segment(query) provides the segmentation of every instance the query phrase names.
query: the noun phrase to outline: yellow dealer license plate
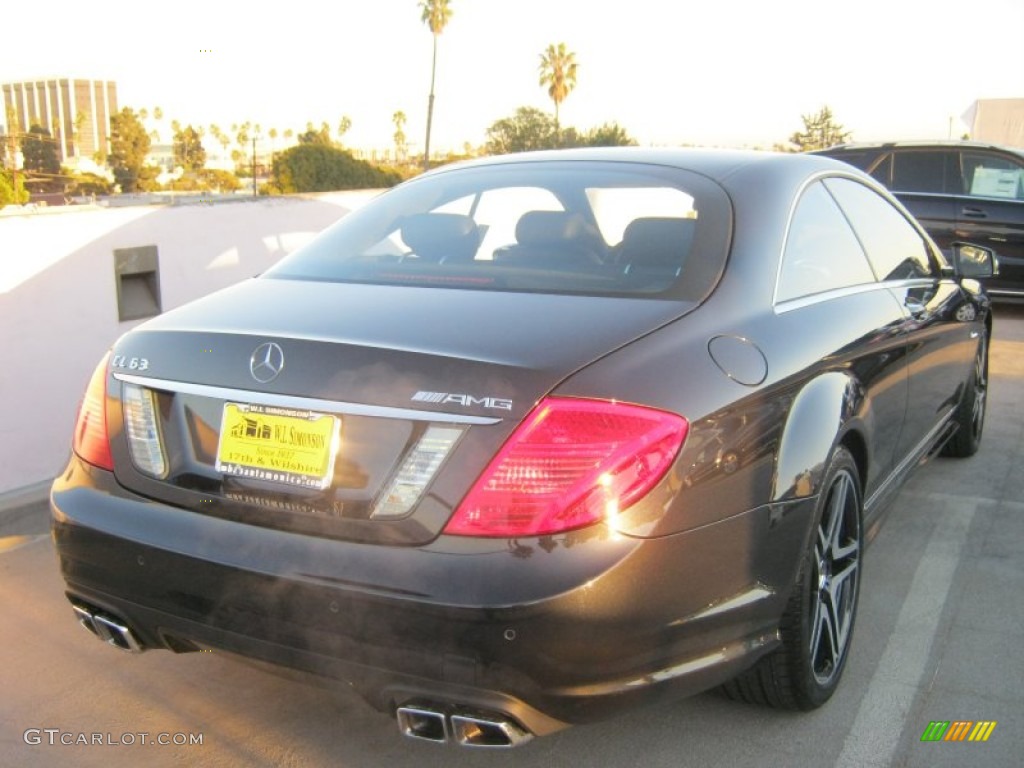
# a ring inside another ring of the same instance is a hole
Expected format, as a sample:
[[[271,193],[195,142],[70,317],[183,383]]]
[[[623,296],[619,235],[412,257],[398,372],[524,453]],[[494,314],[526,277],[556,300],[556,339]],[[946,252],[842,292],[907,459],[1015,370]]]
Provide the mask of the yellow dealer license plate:
[[[332,479],[334,461],[340,441],[340,419],[334,416],[303,410],[253,404],[225,403],[223,412],[216,464],[217,470],[226,475],[316,489],[328,488]]]

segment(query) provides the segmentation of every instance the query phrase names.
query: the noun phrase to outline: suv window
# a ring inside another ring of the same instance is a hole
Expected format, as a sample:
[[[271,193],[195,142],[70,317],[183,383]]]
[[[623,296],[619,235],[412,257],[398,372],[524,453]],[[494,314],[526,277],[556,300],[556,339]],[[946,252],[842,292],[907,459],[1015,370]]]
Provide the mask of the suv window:
[[[887,200],[870,188],[851,179],[831,178],[824,182],[846,215],[863,245],[873,269],[880,280],[897,280],[932,277],[938,272],[929,255],[930,251],[926,241],[901,212]]]
[[[863,170],[868,170],[874,163],[881,153],[879,150],[857,149],[847,149],[833,154],[832,156]]]
[[[794,212],[787,237],[777,292],[777,300],[781,302],[831,290],[874,282],[874,277],[860,245],[845,217],[820,181],[810,185],[801,197]]]
[[[955,165],[956,156],[954,152],[919,150],[897,150],[892,157],[891,183],[880,179],[894,190],[905,192],[917,192],[942,194],[953,190],[955,186],[953,182],[957,175]]]
[[[1008,158],[977,151],[963,151],[962,158],[964,187],[963,193],[971,196],[982,197],[1014,199],[1019,200],[1024,199],[1024,167]]]

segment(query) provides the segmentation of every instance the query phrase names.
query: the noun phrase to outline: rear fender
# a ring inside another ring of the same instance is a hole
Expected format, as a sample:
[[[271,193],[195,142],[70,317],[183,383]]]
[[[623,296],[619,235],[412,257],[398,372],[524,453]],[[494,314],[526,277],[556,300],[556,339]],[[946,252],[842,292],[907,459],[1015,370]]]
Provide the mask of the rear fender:
[[[846,372],[833,371],[821,375],[806,384],[795,397],[782,434],[772,485],[772,502],[782,502],[809,497],[817,494],[830,453],[858,412],[863,399],[863,390],[855,379]]]

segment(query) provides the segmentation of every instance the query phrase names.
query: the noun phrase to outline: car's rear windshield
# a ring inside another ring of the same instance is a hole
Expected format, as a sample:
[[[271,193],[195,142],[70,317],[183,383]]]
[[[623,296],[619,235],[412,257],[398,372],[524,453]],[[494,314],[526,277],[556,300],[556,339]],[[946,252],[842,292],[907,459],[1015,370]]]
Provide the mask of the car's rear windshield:
[[[702,175],[666,167],[631,163],[578,161],[512,162],[443,171],[404,183],[350,214],[264,275],[270,278],[609,296],[643,296],[699,301],[712,289],[725,264],[731,227],[731,206],[722,188]]]

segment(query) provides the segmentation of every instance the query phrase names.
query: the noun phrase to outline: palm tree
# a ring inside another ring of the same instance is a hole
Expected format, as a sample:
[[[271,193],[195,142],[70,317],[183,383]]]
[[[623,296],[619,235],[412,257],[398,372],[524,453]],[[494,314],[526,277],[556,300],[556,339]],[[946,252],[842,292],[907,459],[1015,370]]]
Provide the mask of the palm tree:
[[[574,52],[567,51],[565,43],[550,44],[545,52],[540,55],[541,61],[539,69],[540,73],[539,84],[543,86],[548,85],[548,93],[555,105],[555,125],[559,128],[559,106],[573,89],[576,85],[577,65]]]
[[[433,36],[433,52],[431,82],[428,104],[428,109],[424,158],[424,169],[429,169],[430,138],[431,134],[436,68],[437,40],[451,18],[452,11],[449,7],[449,0],[420,0],[421,20],[428,25]]]
[[[393,136],[396,150],[396,161],[400,163],[405,162],[406,150],[406,144],[407,138],[404,129],[407,118],[403,111],[399,110],[393,114],[392,119],[396,129]]]
[[[343,136],[350,130],[352,123],[351,118],[346,115],[341,117],[337,128],[338,142],[340,146]]]

